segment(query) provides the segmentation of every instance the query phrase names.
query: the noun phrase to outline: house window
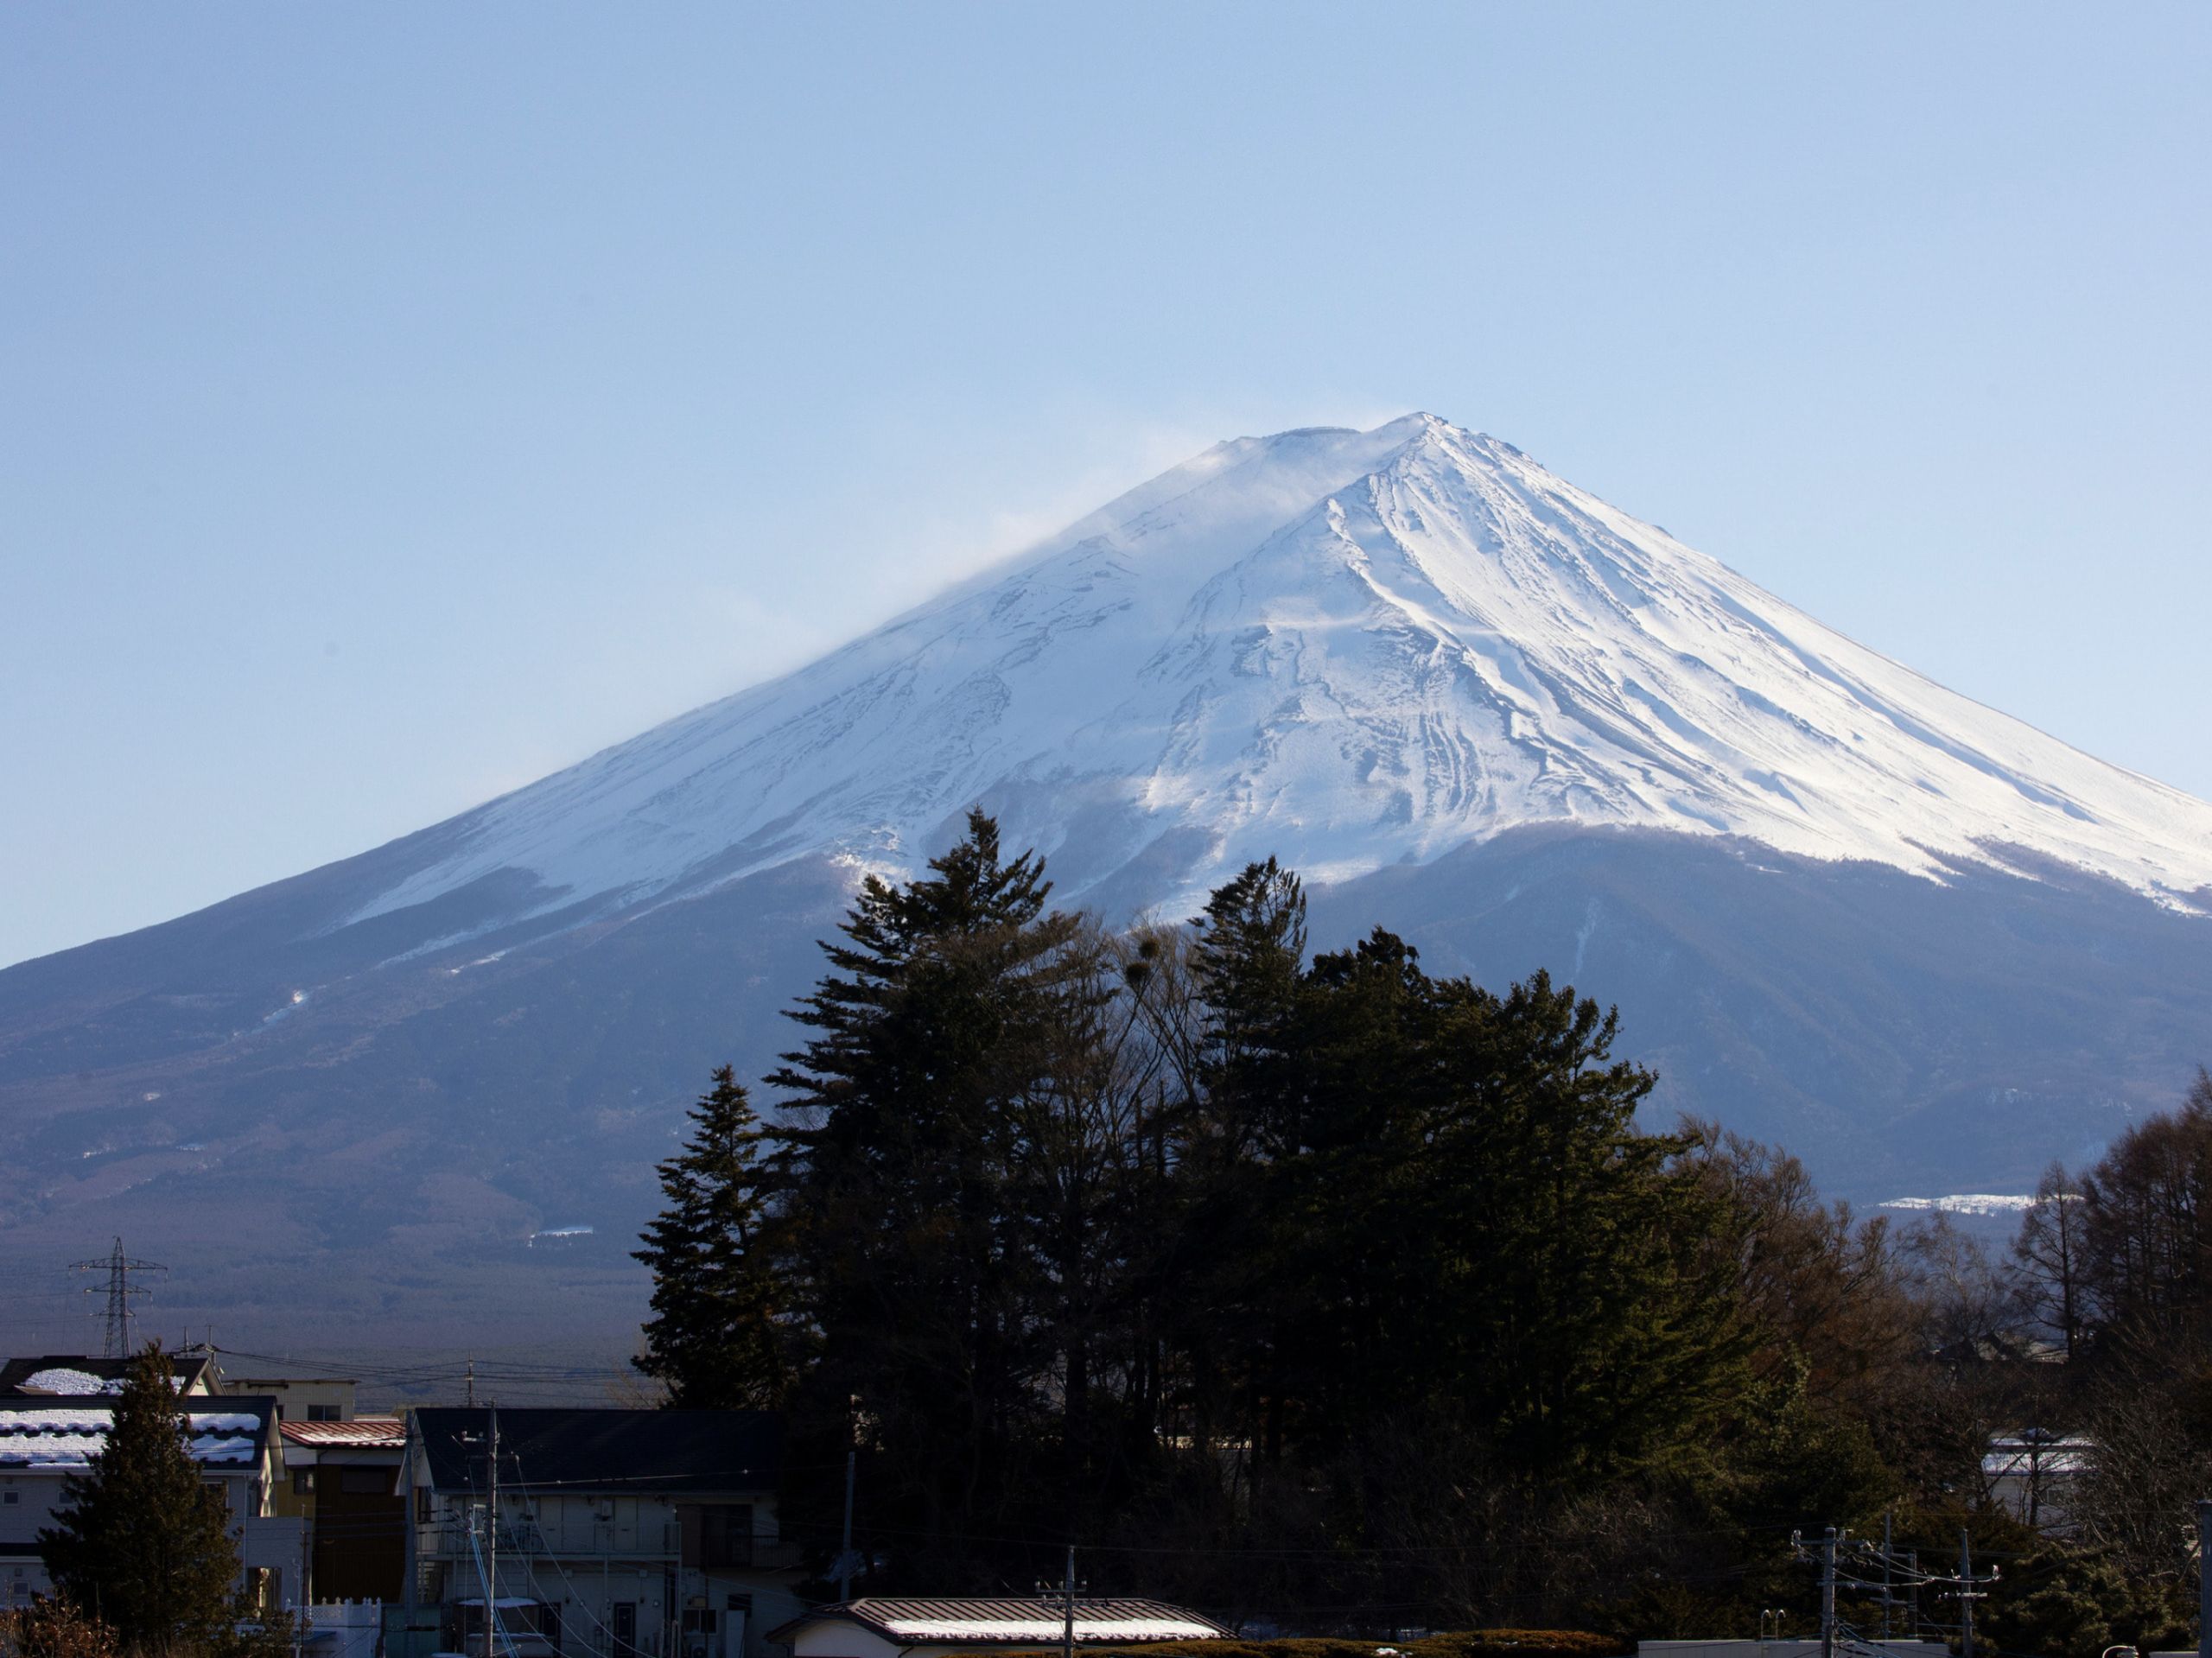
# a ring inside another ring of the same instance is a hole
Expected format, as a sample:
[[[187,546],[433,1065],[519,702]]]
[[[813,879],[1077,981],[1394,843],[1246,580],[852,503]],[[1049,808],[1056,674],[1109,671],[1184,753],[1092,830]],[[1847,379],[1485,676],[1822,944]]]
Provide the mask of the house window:
[[[0,1505],[13,1506],[19,1504],[21,1494],[19,1490],[13,1489],[9,1489],[0,1493]]]
[[[323,1421],[335,1421],[340,1420],[340,1408],[336,1404],[324,1403],[310,1403],[306,1407],[306,1420],[310,1422]]]
[[[731,1593],[727,1596],[726,1610],[731,1612],[742,1614],[749,1617],[753,1610],[753,1596],[749,1593]]]
[[[292,1471],[292,1490],[296,1495],[312,1495],[315,1489],[315,1470],[311,1467],[304,1467]]]
[[[752,1565],[753,1509],[750,1504],[686,1504],[678,1509],[681,1530],[681,1563],[686,1566],[700,1568],[744,1566]]]

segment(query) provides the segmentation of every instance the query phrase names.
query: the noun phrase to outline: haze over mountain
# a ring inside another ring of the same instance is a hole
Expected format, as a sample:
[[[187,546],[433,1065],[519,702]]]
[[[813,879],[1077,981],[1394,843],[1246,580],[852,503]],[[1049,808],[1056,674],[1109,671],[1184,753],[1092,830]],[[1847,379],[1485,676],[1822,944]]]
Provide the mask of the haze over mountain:
[[[2212,1035],[2212,805],[2091,758],[1856,645],[1700,554],[1557,479],[1508,444],[1415,414],[1365,433],[1323,428],[1224,442],[1110,504],[1049,542],[798,670],[683,716],[443,825],[175,922],[0,972],[0,1118],[21,1153],[0,1178],[0,1253],[26,1269],[114,1229],[198,1262],[200,1304],[237,1318],[259,1284],[319,1281],[329,1317],[388,1317],[396,1282],[465,1329],[550,1273],[611,1329],[637,1313],[624,1248],[652,1202],[650,1172],[713,1062],[760,1068],[859,868],[916,868],[978,802],[1048,857],[1061,897],[1118,917],[1185,914],[1247,860],[1274,854],[1314,882],[1321,942],[1382,922],[1409,934],[1433,965],[1499,982],[1543,965],[1624,1010],[1625,1051],[1662,1069],[1661,1110],[1694,1109],[1804,1153],[1828,1186],[1863,1197],[2025,1185],[2047,1157],[2089,1153],[2130,1113],[2177,1096]],[[595,1226],[588,1239],[528,1240],[563,1223]]]

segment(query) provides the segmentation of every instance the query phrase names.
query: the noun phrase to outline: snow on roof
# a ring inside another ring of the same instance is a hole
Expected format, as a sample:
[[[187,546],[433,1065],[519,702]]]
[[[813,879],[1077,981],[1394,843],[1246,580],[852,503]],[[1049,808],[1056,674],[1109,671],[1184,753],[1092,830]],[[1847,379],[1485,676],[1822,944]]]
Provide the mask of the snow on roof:
[[[2082,1436],[2031,1435],[1993,1439],[1980,1464],[1985,1477],[2049,1477],[2075,1476],[2093,1470],[2097,1447],[2094,1441]]]
[[[870,1597],[819,1609],[797,1623],[828,1617],[855,1622],[898,1642],[1058,1643],[1063,1636],[1065,1615],[1059,1607],[1042,1599],[923,1599]],[[1222,1638],[1226,1631],[1201,1615],[1158,1601],[1138,1599],[1078,1600],[1074,1615],[1074,1636],[1078,1644]],[[770,1632],[771,1640],[783,1637],[780,1630]]]
[[[0,1409],[0,1435],[49,1431],[106,1433],[112,1426],[112,1410],[103,1407],[88,1407],[81,1409],[58,1409],[41,1411]]]
[[[120,1393],[124,1384],[121,1378],[106,1380],[86,1371],[72,1368],[56,1367],[39,1370],[24,1378],[20,1386],[26,1390],[66,1395],[82,1395]]]
[[[1041,1615],[1023,1619],[903,1619],[888,1625],[897,1635],[912,1641],[1048,1641],[1058,1638],[1064,1631],[1064,1620],[1057,1615]],[[1210,1638],[1217,1632],[1208,1625],[1173,1619],[1102,1619],[1078,1616],[1074,1633],[1077,1642],[1116,1640],[1168,1640]]]
[[[107,1407],[84,1407],[48,1409],[0,1409],[0,1465],[81,1470],[100,1454],[113,1427],[113,1410]],[[194,1461],[206,1464],[251,1464],[257,1455],[263,1419],[253,1411],[193,1411],[185,1413],[188,1433],[187,1450]]]

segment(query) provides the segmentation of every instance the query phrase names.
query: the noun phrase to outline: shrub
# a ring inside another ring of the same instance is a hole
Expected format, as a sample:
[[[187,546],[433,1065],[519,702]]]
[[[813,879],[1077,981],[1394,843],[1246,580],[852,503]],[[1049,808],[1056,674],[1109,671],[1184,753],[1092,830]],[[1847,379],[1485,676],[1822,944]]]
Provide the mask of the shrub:
[[[99,1620],[62,1600],[39,1597],[28,1607],[0,1613],[0,1658],[116,1658],[118,1645],[115,1631]]]

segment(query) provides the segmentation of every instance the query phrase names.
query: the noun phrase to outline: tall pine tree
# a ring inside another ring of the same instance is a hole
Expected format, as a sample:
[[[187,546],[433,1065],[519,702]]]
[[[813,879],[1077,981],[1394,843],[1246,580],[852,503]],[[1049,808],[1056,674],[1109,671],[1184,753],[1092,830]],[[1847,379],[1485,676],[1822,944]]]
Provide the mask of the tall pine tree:
[[[909,1556],[916,1577],[969,1575],[973,1537],[1004,1534],[1008,1503],[1028,1499],[1038,1426],[1052,1408],[1040,1382],[1061,1345],[1038,1309],[1041,1292],[1033,1226],[1020,1210],[1035,1149],[1026,1130],[1065,1058],[1065,996],[1089,964],[1066,959],[1077,922],[1046,911],[1049,886],[1033,854],[1005,859],[995,821],[973,812],[964,838],[909,884],[865,881],[836,943],[823,945],[832,969],[792,1013],[813,1035],[769,1080],[791,1096],[778,1161],[790,1181],[793,1274],[821,1346],[796,1403],[795,1432],[827,1454],[858,1439],[880,1455],[872,1482],[880,1507],[938,1545]]]
[[[205,1484],[186,1446],[187,1425],[172,1379],[172,1363],[156,1342],[138,1356],[113,1407],[113,1426],[103,1450],[85,1475],[71,1477],[65,1485],[65,1505],[37,1540],[44,1563],[61,1597],[112,1627],[126,1650],[222,1644],[238,1607],[234,1588],[240,1566],[221,1496]]]
[[[731,1067],[722,1066],[690,1116],[695,1128],[681,1155],[658,1166],[666,1206],[644,1232],[635,1258],[651,1267],[655,1284],[639,1369],[664,1382],[676,1408],[770,1408],[781,1401],[789,1373],[775,1267],[768,1236],[770,1217],[761,1160],[764,1131]]]

